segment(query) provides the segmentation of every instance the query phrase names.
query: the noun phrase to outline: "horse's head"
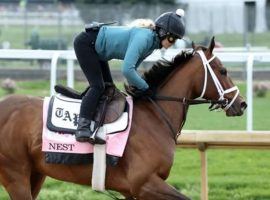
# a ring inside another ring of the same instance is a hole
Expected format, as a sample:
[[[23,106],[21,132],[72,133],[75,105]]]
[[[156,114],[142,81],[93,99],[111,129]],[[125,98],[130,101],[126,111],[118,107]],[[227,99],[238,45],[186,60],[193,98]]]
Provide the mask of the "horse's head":
[[[143,75],[150,88],[154,88],[154,90],[158,91],[158,95],[165,95],[170,97],[176,95],[181,98],[169,98],[170,100],[181,101],[180,99],[195,99],[199,97],[209,100],[204,102],[214,102],[210,108],[213,110],[219,108],[223,109],[226,113],[227,116],[241,116],[248,105],[246,103],[239,93],[239,89],[233,83],[227,72],[226,68],[222,65],[221,61],[213,54],[213,50],[216,44],[213,37],[208,48],[201,46],[197,46],[193,45],[193,51],[185,51],[180,54],[176,55],[172,61],[162,60],[154,64],[152,68]],[[193,100],[194,103],[197,100]]]
[[[246,108],[247,105],[243,98],[240,96],[238,87],[234,85],[231,79],[228,74],[226,68],[222,64],[219,58],[213,55],[213,50],[215,46],[214,36],[208,48],[193,45],[195,55],[193,56],[200,60],[200,64],[199,68],[198,73],[194,74],[193,78],[194,82],[194,90],[197,96],[205,99],[214,100],[218,100],[219,102],[218,104],[212,105],[212,109],[221,108],[225,111],[227,116],[241,116]]]

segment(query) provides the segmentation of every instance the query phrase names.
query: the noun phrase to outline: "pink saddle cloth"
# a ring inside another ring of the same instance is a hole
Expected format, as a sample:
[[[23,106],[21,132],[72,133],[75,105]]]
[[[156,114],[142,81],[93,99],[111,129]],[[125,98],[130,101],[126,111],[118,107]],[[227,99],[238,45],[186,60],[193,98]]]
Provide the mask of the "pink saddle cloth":
[[[71,153],[80,154],[86,154],[93,153],[93,147],[90,143],[86,143],[76,142],[75,135],[64,133],[54,132],[48,129],[46,123],[47,122],[48,110],[50,98],[46,97],[43,104],[43,122],[42,145],[42,151],[45,152]],[[132,120],[133,106],[133,100],[129,95],[126,99],[129,106],[128,117],[128,124],[126,129],[115,133],[106,135],[106,153],[113,156],[122,157],[126,145],[130,130]],[[103,129],[109,133],[110,131],[106,129]],[[117,122],[112,123],[118,123]],[[102,130],[102,126],[101,129]]]

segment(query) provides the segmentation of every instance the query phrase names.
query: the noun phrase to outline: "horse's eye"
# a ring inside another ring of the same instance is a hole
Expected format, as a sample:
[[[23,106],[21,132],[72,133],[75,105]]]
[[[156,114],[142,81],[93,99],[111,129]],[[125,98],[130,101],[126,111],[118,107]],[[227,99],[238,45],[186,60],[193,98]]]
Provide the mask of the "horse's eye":
[[[227,70],[224,68],[223,67],[220,71],[221,75],[225,75],[226,77],[227,73]]]

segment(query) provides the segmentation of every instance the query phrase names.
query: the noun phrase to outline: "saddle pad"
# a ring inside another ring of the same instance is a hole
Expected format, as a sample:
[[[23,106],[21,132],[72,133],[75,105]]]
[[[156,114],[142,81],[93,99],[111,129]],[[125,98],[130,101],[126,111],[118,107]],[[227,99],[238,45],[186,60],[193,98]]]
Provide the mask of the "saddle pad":
[[[73,133],[75,133],[76,128],[77,130],[80,109],[81,101],[80,99],[75,99],[64,96],[60,94],[51,97],[49,103],[48,113],[47,124],[48,129],[54,132]],[[118,132],[123,130],[126,129],[128,121],[128,114],[127,112],[123,112],[122,116],[114,123],[105,124],[106,128],[107,126],[106,133],[111,133]],[[94,125],[93,121],[92,123],[91,122],[92,126]]]
[[[93,153],[93,146],[89,143],[85,143],[77,142],[74,134],[67,133],[63,132],[56,132],[49,130],[46,125],[48,112],[48,108],[50,101],[50,97],[45,97],[43,105],[43,122],[42,145],[42,151],[45,152],[73,153],[80,154],[86,154]],[[125,112],[118,120],[112,123],[106,124],[99,129],[98,134],[100,134],[103,130],[106,134],[106,151],[108,155],[122,157],[128,137],[131,125],[133,109],[133,103],[132,99],[129,95],[126,99],[129,106],[129,112]],[[115,133],[113,134],[108,134],[109,133]]]

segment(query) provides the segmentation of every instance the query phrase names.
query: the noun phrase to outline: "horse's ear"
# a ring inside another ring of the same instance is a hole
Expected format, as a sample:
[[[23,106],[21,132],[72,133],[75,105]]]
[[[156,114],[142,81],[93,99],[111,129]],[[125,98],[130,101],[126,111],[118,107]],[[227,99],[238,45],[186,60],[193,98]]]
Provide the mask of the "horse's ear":
[[[211,39],[210,45],[209,48],[208,48],[211,53],[212,53],[213,50],[215,46],[215,39],[214,35]]]
[[[193,40],[191,44],[194,51],[195,47],[196,48],[194,41]]]

